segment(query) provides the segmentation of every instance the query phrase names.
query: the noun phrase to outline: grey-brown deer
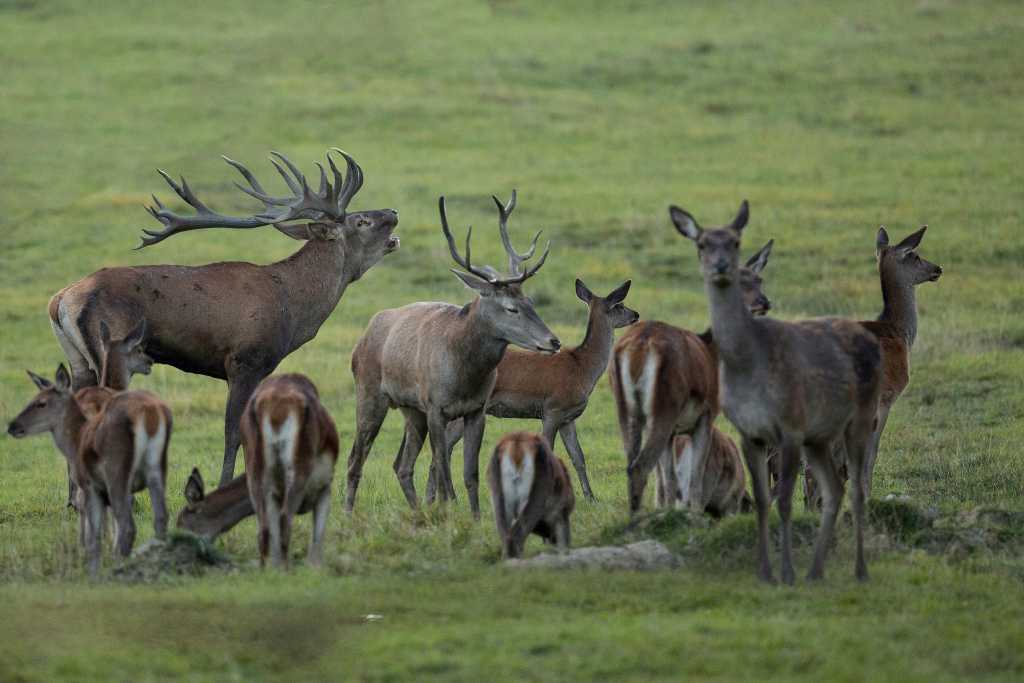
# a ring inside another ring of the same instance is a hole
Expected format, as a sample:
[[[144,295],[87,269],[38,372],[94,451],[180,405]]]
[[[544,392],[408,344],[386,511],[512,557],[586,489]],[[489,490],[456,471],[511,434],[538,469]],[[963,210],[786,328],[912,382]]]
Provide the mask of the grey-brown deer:
[[[179,215],[164,207],[155,197],[150,212],[165,228],[145,231],[140,248],[150,246],[179,233],[206,228],[250,229],[270,225],[305,244],[288,258],[265,266],[242,262],[220,262],[197,267],[158,265],[102,269],[63,289],[50,300],[49,314],[54,332],[71,365],[75,389],[96,384],[99,379],[99,320],[107,320],[113,335],[124,337],[142,319],[146,324],[142,348],[155,362],[226,381],[230,389],[225,414],[225,443],[221,485],[232,479],[239,442],[239,418],[256,385],[273,371],[281,360],[314,337],[349,285],[361,277],[385,255],[400,247],[398,238],[391,235],[399,220],[393,209],[350,212],[346,208],[363,184],[363,171],[349,155],[337,150],[346,159],[347,171],[344,179],[328,152],[331,181],[321,165],[318,191],[312,190],[305,176],[284,156],[275,152],[272,162],[288,186],[292,196],[270,196],[244,164],[225,158],[248,182],[239,189],[263,203],[264,211],[244,218],[218,214],[201,201],[183,178],[180,184],[159,171],[178,196],[196,210],[194,215]]]
[[[516,432],[503,437],[495,447],[487,472],[497,530],[505,559],[521,557],[528,536],[532,533],[553,544],[561,551],[568,550],[571,540],[570,517],[575,505],[575,499],[567,468],[563,462],[553,455],[547,441],[543,436],[526,432]]]
[[[115,392],[107,388],[87,387],[73,393],[70,375],[62,363],[58,369],[53,382],[33,373],[28,372],[39,391],[9,426],[8,433],[16,438],[49,431],[69,464],[77,486],[77,506],[80,517],[80,540],[84,545],[90,574],[95,575],[99,569],[102,537],[107,506],[112,509],[116,525],[115,548],[120,557],[128,556],[133,546],[136,532],[132,511],[134,493],[148,489],[153,511],[155,535],[159,538],[165,538],[167,522],[165,491],[168,446],[172,429],[171,413],[166,404],[153,394],[142,391]]]
[[[703,511],[717,518],[740,512],[751,503],[746,492],[746,482],[741,455],[733,440],[713,426],[703,484]],[[688,435],[682,434],[675,437],[672,444],[673,464],[678,490],[676,500],[687,500],[689,495],[688,484],[694,456],[693,439]]]
[[[537,314],[521,285],[539,271],[547,257],[550,244],[535,265],[503,277],[492,268],[472,264],[470,248],[471,228],[467,234],[465,257],[460,255],[448,225],[444,196],[439,199],[440,223],[452,258],[464,271],[452,269],[456,276],[479,296],[463,307],[441,302],[422,302],[376,313],[353,351],[351,365],[356,387],[356,433],[348,463],[347,509],[351,512],[366,457],[389,409],[399,407],[405,418],[405,435],[394,468],[409,505],[419,506],[413,482],[414,463],[428,434],[439,496],[443,501],[455,498],[451,480],[446,429],[449,422],[462,417],[465,425],[464,458],[464,481],[473,515],[479,517],[478,458],[485,427],[485,410],[496,379],[496,369],[509,344],[553,354],[561,344]],[[513,255],[503,224],[498,223],[511,259]]]
[[[596,295],[578,278],[575,283],[576,296],[590,308],[584,340],[576,347],[563,349],[553,355],[507,350],[498,366],[496,383],[487,405],[487,414],[498,417],[541,419],[544,438],[553,445],[556,434],[560,436],[577,474],[585,499],[594,499],[586,468],[586,460],[577,435],[576,421],[586,410],[591,393],[607,367],[614,339],[614,330],[635,323],[639,317],[637,312],[627,307],[623,303],[631,284],[628,280],[603,298]],[[449,449],[462,437],[462,421],[455,421],[449,427]]]
[[[322,562],[323,539],[329,514],[331,486],[339,450],[338,435],[333,421],[320,402],[316,387],[306,376],[299,374],[283,374],[266,378],[256,389],[245,408],[241,423],[248,489],[259,524],[258,540],[261,566],[265,566],[268,556],[274,567],[288,567],[292,519],[295,514],[313,512],[313,528],[308,557],[309,564],[318,565]]]
[[[248,488],[247,476],[243,473],[224,486],[207,493],[203,479],[199,469],[194,467],[186,483],[184,490],[185,504],[179,513],[176,524],[178,528],[185,530],[212,541],[255,512]]]
[[[886,228],[881,226],[876,237],[876,253],[884,308],[876,320],[860,322],[878,338],[882,352],[883,369],[881,391],[876,423],[865,460],[862,480],[865,487],[865,497],[870,500],[874,469],[877,459],[881,437],[891,409],[909,383],[910,352],[916,339],[917,321],[916,286],[923,283],[937,281],[943,272],[941,267],[922,258],[918,252],[927,226],[911,234],[895,245],[891,245]],[[810,471],[805,473],[804,501],[809,509],[821,509],[821,493]],[[839,447],[834,453],[837,470],[841,479],[846,480],[847,471],[843,450]]]
[[[781,457],[778,505],[782,523],[782,581],[793,584],[791,511],[793,490],[802,450],[816,478],[823,484],[824,508],[809,579],[823,578],[825,559],[843,495],[843,485],[835,472],[831,452],[834,443],[843,440],[850,464],[856,549],[855,576],[863,581],[869,577],[863,546],[865,500],[861,477],[878,404],[881,381],[881,350],[876,337],[855,321],[832,317],[790,323],[750,314],[739,285],[739,252],[742,233],[750,214],[746,200],[735,219],[726,227],[704,230],[689,213],[673,205],[669,213],[677,230],[696,244],[711,315],[711,327],[718,351],[722,410],[741,434],[743,452],[751,477],[758,522],[758,574],[764,581],[773,578],[768,553],[768,509],[770,502],[765,447],[776,446]]]
[[[608,378],[615,400],[627,462],[629,505],[633,514],[639,510],[646,485],[653,468],[657,477],[656,501],[660,507],[679,503],[701,513],[706,505],[703,490],[713,423],[719,411],[718,354],[711,330],[698,334],[660,321],[645,321],[632,326],[614,346]],[[739,288],[744,304],[753,315],[762,315],[770,309],[770,301],[763,292],[762,272],[767,263],[774,242],[770,241],[738,270]],[[677,468],[673,466],[672,441],[677,434],[691,436],[694,456],[686,460],[690,467],[682,483],[677,480]]]

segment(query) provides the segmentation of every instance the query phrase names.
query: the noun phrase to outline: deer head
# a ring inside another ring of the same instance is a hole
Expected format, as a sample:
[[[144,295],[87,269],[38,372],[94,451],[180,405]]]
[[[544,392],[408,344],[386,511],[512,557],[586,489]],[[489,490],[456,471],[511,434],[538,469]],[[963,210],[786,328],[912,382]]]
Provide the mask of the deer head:
[[[878,230],[876,241],[876,255],[881,273],[890,278],[896,285],[913,286],[926,282],[934,282],[939,279],[943,271],[941,267],[920,257],[918,250],[928,226],[925,226],[908,236],[898,244],[890,246],[888,233],[883,225]]]
[[[671,219],[679,232],[696,243],[702,272],[706,281],[715,286],[725,288],[738,280],[746,308],[754,315],[764,315],[771,307],[770,301],[762,291],[761,273],[767,264],[773,245],[772,239],[741,266],[739,254],[742,230],[746,226],[749,216],[748,202],[743,200],[737,215],[729,225],[718,228],[705,229],[699,226],[691,214],[673,204],[669,210]]]
[[[157,170],[179,197],[197,211],[192,217],[172,213],[153,195],[155,206],[146,207],[150,214],[165,227],[159,231],[145,230],[139,248],[150,246],[180,232],[214,227],[240,229],[246,229],[272,225],[281,232],[295,239],[337,242],[350,254],[357,256],[359,262],[353,265],[357,278],[383,257],[400,247],[399,238],[391,235],[398,222],[398,212],[392,209],[347,212],[348,205],[363,184],[363,172],[352,157],[338,148],[332,148],[326,155],[332,177],[330,181],[323,166],[317,163],[320,173],[319,190],[313,191],[304,175],[285,155],[273,151],[270,161],[289,187],[292,196],[275,197],[268,194],[246,166],[225,156],[224,160],[242,175],[249,187],[236,183],[239,189],[262,202],[265,208],[261,213],[246,217],[228,216],[214,212],[195,195],[184,178],[178,184],[163,170]],[[332,151],[343,156],[347,165],[346,176],[342,176],[331,155]],[[291,223],[300,220],[309,221],[301,224]]]
[[[533,256],[541,232],[536,234],[528,251],[520,254],[512,247],[507,231],[507,220],[516,203],[516,192],[513,191],[511,200],[504,206],[497,197],[492,197],[498,208],[501,238],[509,259],[510,274],[502,277],[494,268],[487,266],[480,267],[472,265],[470,244],[472,227],[468,227],[464,259],[459,253],[447,222],[445,198],[440,196],[439,207],[442,228],[453,260],[467,272],[452,269],[453,273],[467,286],[479,295],[479,310],[483,319],[489,322],[499,338],[527,350],[554,353],[560,348],[560,342],[535,312],[532,300],[523,293],[521,285],[541,268],[549,253],[550,241],[534,266],[522,270],[523,263]]]
[[[603,298],[593,294],[585,284],[578,277],[575,282],[577,297],[591,308],[598,307],[610,321],[614,328],[625,327],[634,323],[639,319],[639,315],[636,311],[625,306],[623,302],[631,286],[632,281],[628,280]]]
[[[117,390],[126,390],[133,374],[150,375],[153,359],[143,351],[142,344],[145,336],[146,322],[144,317],[126,337],[112,341],[110,328],[105,321],[100,320],[100,335],[102,364],[100,385]]]
[[[52,382],[30,371],[26,371],[39,391],[8,426],[8,434],[15,438],[22,438],[26,436],[58,430],[63,422],[67,409],[74,398],[71,391],[71,377],[62,363],[55,372],[55,380]]]

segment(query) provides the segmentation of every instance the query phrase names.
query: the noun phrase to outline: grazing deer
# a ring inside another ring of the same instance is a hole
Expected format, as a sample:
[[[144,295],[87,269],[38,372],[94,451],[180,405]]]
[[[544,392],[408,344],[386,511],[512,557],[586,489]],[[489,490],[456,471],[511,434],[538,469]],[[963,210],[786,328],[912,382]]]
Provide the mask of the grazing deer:
[[[702,510],[717,518],[740,512],[748,502],[745,488],[746,482],[742,460],[738,449],[732,439],[713,426],[706,466],[704,473]],[[688,481],[693,468],[692,461],[695,455],[692,436],[682,434],[675,437],[673,441],[673,464],[679,489],[675,498],[680,501],[688,501],[689,494]]]
[[[182,232],[215,227],[245,229],[271,225],[290,237],[307,242],[298,251],[282,261],[263,266],[242,262],[222,262],[196,267],[161,265],[102,269],[58,292],[49,303],[51,325],[72,367],[75,389],[99,382],[99,320],[107,320],[114,335],[126,335],[140,319],[146,322],[142,349],[156,362],[228,382],[229,392],[225,416],[225,444],[221,486],[233,478],[241,412],[257,384],[287,356],[315,336],[348,287],[387,254],[399,248],[399,239],[391,234],[398,222],[398,213],[391,209],[347,213],[347,206],[362,186],[363,172],[351,157],[337,149],[348,164],[344,180],[328,152],[333,183],[321,167],[319,190],[314,192],[303,174],[284,156],[275,152],[272,163],[285,180],[293,196],[270,197],[245,165],[224,157],[249,183],[238,187],[264,204],[263,212],[246,218],[222,215],[205,206],[182,178],[180,185],[159,171],[178,196],[197,211],[191,216],[174,214],[156,199],[149,211],[165,228],[159,231],[144,230],[140,249]],[[290,176],[277,160],[289,168]]]
[[[186,504],[179,513],[175,526],[212,541],[255,512],[248,488],[247,475],[241,474],[226,485],[206,494],[203,479],[198,468],[193,468],[185,486],[184,493]]]
[[[568,471],[563,461],[555,457],[544,437],[526,432],[516,432],[502,437],[494,450],[487,472],[498,535],[501,541],[503,556],[508,559],[520,557],[528,537],[532,532],[565,552],[570,546],[570,516],[574,509],[575,499]]]
[[[866,499],[870,499],[874,467],[876,463],[880,441],[890,410],[909,383],[910,352],[916,338],[917,326],[916,285],[937,281],[943,272],[941,267],[920,257],[918,251],[927,226],[913,233],[894,246],[890,246],[888,234],[883,226],[877,231],[876,250],[884,307],[877,319],[860,323],[878,338],[882,350],[883,372],[877,419],[864,465],[863,481]],[[804,505],[810,509],[821,509],[821,496],[812,474],[805,471]],[[846,480],[846,469],[842,449],[837,449],[834,453],[840,478]]]
[[[759,577],[770,582],[772,575],[768,554],[768,509],[770,502],[765,448],[775,446],[781,455],[778,503],[782,524],[782,580],[793,584],[791,511],[793,490],[802,450],[816,478],[824,485],[824,509],[809,580],[824,577],[824,562],[843,495],[843,485],[835,473],[831,453],[833,443],[843,439],[851,468],[856,549],[855,576],[863,581],[869,577],[863,548],[865,498],[861,480],[878,403],[882,371],[880,346],[875,336],[854,320],[826,318],[790,323],[750,314],[739,285],[739,252],[741,235],[750,214],[746,200],[732,223],[722,228],[702,229],[689,213],[673,205],[669,213],[678,232],[696,243],[709,304],[712,330],[718,352],[722,410],[742,435],[742,449],[751,477],[758,518]]]
[[[313,511],[313,529],[308,558],[311,564],[320,565],[322,558],[322,544],[330,507],[330,489],[339,450],[338,437],[334,422],[320,402],[316,387],[306,376],[299,374],[284,374],[266,378],[255,390],[244,411],[241,424],[248,490],[259,524],[258,538],[261,566],[265,566],[268,556],[275,567],[287,566],[293,515]]]
[[[585,337],[580,345],[551,355],[507,350],[497,368],[497,379],[487,406],[487,414],[498,417],[542,419],[542,433],[549,444],[553,444],[556,433],[560,435],[579,478],[584,497],[592,501],[594,497],[587,475],[585,458],[577,436],[575,422],[587,408],[589,397],[607,366],[614,340],[614,330],[635,323],[639,317],[638,313],[622,304],[632,283],[628,280],[605,297],[594,295],[580,279],[575,282],[576,296],[590,308]],[[462,436],[461,420],[449,424],[449,450]]]
[[[29,371],[39,392],[9,426],[8,433],[16,438],[49,431],[61,451],[70,463],[77,487],[77,505],[80,516],[80,538],[86,550],[90,574],[95,575],[99,568],[101,544],[107,506],[112,509],[116,524],[116,551],[122,558],[130,555],[136,531],[132,514],[133,494],[148,488],[153,511],[155,535],[160,539],[166,536],[167,516],[164,487],[166,478],[167,451],[172,429],[171,413],[166,404],[151,393],[143,391],[114,392],[106,388],[86,387],[73,394],[70,375],[62,363],[57,370],[54,383]]]
[[[657,505],[670,506],[679,492],[683,492],[681,502],[699,513],[705,506],[704,483],[713,423],[719,411],[718,353],[711,331],[699,334],[658,321],[645,321],[631,327],[614,346],[609,381],[616,403],[621,434],[626,454],[630,512],[637,513],[651,469],[657,469]],[[772,306],[762,290],[762,274],[774,243],[770,241],[739,269],[739,288],[745,305],[752,315],[764,315]],[[682,434],[691,436],[694,457],[686,461],[691,467],[681,483],[677,481],[671,455],[673,437]]]
[[[415,461],[428,433],[432,451],[432,466],[442,501],[453,498],[446,427],[451,420],[464,418],[464,480],[473,515],[479,519],[478,480],[478,457],[485,426],[485,410],[496,379],[496,369],[508,345],[554,354],[561,344],[534,310],[533,304],[523,291],[522,284],[537,273],[547,259],[550,243],[535,265],[503,277],[491,268],[472,265],[470,250],[471,227],[467,234],[465,258],[459,254],[447,221],[444,196],[439,199],[441,226],[452,258],[465,272],[453,269],[454,274],[479,296],[463,307],[437,302],[422,302],[376,313],[353,352],[351,365],[356,387],[357,406],[356,433],[348,463],[347,510],[352,511],[364,462],[389,408],[399,407],[405,418],[405,436],[394,467],[406,499],[413,508],[419,505],[412,479]],[[527,253],[519,254],[512,249],[503,219],[498,224],[509,259],[518,265],[533,255],[540,232]],[[514,204],[514,198],[500,215],[505,216]]]

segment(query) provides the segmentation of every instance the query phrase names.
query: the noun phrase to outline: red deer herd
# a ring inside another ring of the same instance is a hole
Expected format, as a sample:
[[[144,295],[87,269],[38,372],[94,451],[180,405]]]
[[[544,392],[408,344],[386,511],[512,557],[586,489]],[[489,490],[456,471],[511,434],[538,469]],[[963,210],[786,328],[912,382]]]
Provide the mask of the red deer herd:
[[[758,576],[772,581],[767,510],[776,498],[781,519],[781,579],[793,584],[791,514],[796,475],[805,463],[805,504],[823,515],[808,579],[820,579],[846,485],[850,481],[858,579],[869,576],[863,550],[865,510],[881,436],[891,408],[909,382],[909,354],[917,333],[916,285],[938,279],[943,269],[918,255],[925,227],[892,246],[883,227],[875,245],[885,309],[876,321],[823,318],[788,323],[765,315],[772,308],[761,284],[773,242],[742,263],[739,248],[750,215],[746,201],[728,226],[703,229],[689,212],[672,205],[668,212],[677,231],[695,243],[710,313],[710,329],[699,333],[657,321],[638,322],[639,314],[625,305],[629,280],[602,298],[577,279],[574,293],[590,309],[583,343],[564,349],[523,288],[548,259],[550,242],[532,265],[540,232],[524,253],[514,248],[507,226],[518,196],[505,203],[494,197],[508,273],[472,261],[470,227],[462,253],[449,226],[444,196],[439,199],[440,225],[458,277],[476,296],[466,305],[422,301],[376,313],[352,353],[357,418],[346,470],[345,510],[352,512],[365,462],[388,411],[398,408],[404,419],[404,436],[392,467],[409,506],[421,504],[414,485],[414,463],[426,442],[432,452],[424,500],[455,500],[450,461],[454,444],[463,439],[463,480],[472,514],[479,519],[479,457],[488,415],[541,420],[540,433],[514,432],[497,441],[486,476],[502,555],[520,557],[529,534],[567,550],[575,498],[568,468],[553,452],[556,433],[566,448],[586,499],[595,500],[576,424],[607,367],[625,453],[629,512],[638,513],[652,469],[656,479],[655,503],[719,517],[753,508],[757,514]],[[107,508],[112,512],[116,554],[128,557],[134,544],[133,494],[145,489],[150,496],[156,537],[167,533],[166,472],[173,422],[168,404],[150,392],[128,390],[130,379],[159,363],[227,381],[223,463],[218,487],[208,493],[198,468],[188,478],[177,526],[212,540],[255,513],[261,564],[288,567],[294,514],[313,513],[308,563],[320,564],[340,443],[335,424],[311,379],[299,374],[271,375],[284,357],[315,337],[349,286],[399,245],[397,210],[347,211],[362,185],[363,171],[349,154],[330,149],[316,189],[287,157],[275,152],[270,159],[291,194],[272,197],[244,164],[223,157],[245,180],[236,187],[263,204],[263,211],[244,218],[219,214],[202,202],[186,182],[159,172],[193,214],[175,214],[155,198],[149,211],[163,229],[144,231],[141,249],[181,232],[207,228],[251,229],[268,225],[305,244],[288,258],[266,266],[229,261],[196,267],[165,265],[102,269],[60,290],[49,303],[50,322],[71,369],[60,365],[53,380],[28,372],[39,391],[7,428],[13,438],[50,431],[68,466],[69,504],[79,512],[80,539],[91,575],[98,573]],[[720,411],[739,432],[741,449],[714,424]],[[238,446],[244,450],[245,474],[234,476]],[[345,160],[344,175],[331,153]],[[616,328],[628,328],[616,343]]]

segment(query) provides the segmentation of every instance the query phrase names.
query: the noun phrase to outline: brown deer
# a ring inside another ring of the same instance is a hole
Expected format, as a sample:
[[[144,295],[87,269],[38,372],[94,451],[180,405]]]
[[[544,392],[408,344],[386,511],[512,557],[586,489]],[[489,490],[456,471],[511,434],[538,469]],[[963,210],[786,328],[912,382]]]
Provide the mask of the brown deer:
[[[717,518],[740,512],[750,502],[746,493],[746,480],[742,461],[739,450],[731,438],[713,426],[704,477],[703,488],[703,511]],[[675,497],[678,501],[688,500],[689,493],[688,482],[692,468],[694,454],[693,439],[688,435],[682,434],[675,437],[673,441],[673,464],[679,489]]]
[[[584,497],[592,501],[594,497],[587,475],[585,457],[579,443],[575,422],[587,408],[589,397],[607,367],[614,339],[614,330],[635,323],[639,317],[638,313],[622,304],[632,283],[628,280],[605,297],[594,295],[581,280],[576,279],[576,296],[590,308],[585,336],[581,344],[573,348],[564,349],[553,355],[507,350],[498,366],[496,383],[487,405],[487,414],[498,417],[542,419],[544,437],[552,445],[556,434],[560,435],[579,478]],[[462,437],[462,421],[455,421],[449,425],[449,449]]]
[[[224,486],[216,489],[207,494],[202,476],[198,468],[193,468],[184,488],[185,505],[179,513],[176,524],[178,528],[185,530],[212,541],[220,535],[228,531],[241,521],[255,512],[248,488],[247,476],[243,473]]]
[[[394,467],[409,505],[419,505],[413,482],[414,463],[428,434],[432,451],[432,464],[441,500],[453,499],[446,428],[451,420],[464,418],[464,480],[473,515],[479,517],[478,482],[478,457],[485,427],[485,410],[496,379],[496,369],[508,345],[554,354],[561,344],[536,313],[532,302],[525,294],[521,285],[540,270],[546,260],[550,244],[535,265],[502,278],[493,268],[472,265],[470,249],[471,227],[467,234],[465,258],[459,254],[447,221],[444,196],[439,199],[440,222],[452,258],[465,272],[452,269],[456,276],[479,295],[465,307],[436,302],[422,302],[376,313],[353,351],[351,366],[356,386],[357,407],[356,434],[348,462],[347,510],[352,511],[364,462],[389,408],[400,408],[405,418],[405,437]],[[511,248],[503,221],[499,225],[509,257],[524,260],[532,256],[539,232],[527,254],[516,254]]]
[[[917,326],[916,285],[938,281],[943,271],[941,267],[922,258],[918,251],[927,226],[913,233],[894,246],[890,246],[889,236],[883,225],[878,231],[876,239],[876,252],[884,307],[876,320],[864,321],[860,323],[878,338],[882,351],[883,370],[881,391],[876,424],[870,441],[862,478],[866,499],[870,499],[874,468],[877,458],[880,441],[890,410],[909,383],[910,352],[916,338]],[[804,501],[808,509],[821,509],[821,494],[810,471],[805,473]],[[838,473],[845,482],[847,472],[843,450],[839,448],[834,453]]]
[[[72,394],[71,377],[62,363],[57,370],[54,383],[29,371],[39,392],[8,427],[8,433],[16,438],[49,431],[61,451],[70,463],[77,487],[77,506],[80,516],[80,539],[85,546],[90,574],[95,575],[99,570],[101,544],[107,506],[112,509],[116,525],[115,551],[122,557],[130,555],[136,532],[132,512],[133,494],[148,488],[153,511],[156,538],[165,538],[167,523],[165,492],[167,451],[172,429],[171,413],[166,404],[151,393],[143,391],[115,392],[107,388],[87,387]]]
[[[214,227],[248,229],[271,225],[290,237],[307,242],[296,252],[282,261],[263,266],[242,262],[222,262],[196,267],[161,265],[102,269],[61,290],[50,300],[49,313],[55,334],[70,363],[76,389],[99,382],[99,320],[107,320],[114,335],[126,336],[140,319],[146,322],[142,348],[155,362],[226,381],[230,387],[225,416],[225,445],[220,484],[232,480],[239,441],[239,421],[243,408],[257,384],[274,370],[281,360],[314,337],[348,287],[387,254],[399,248],[399,238],[391,236],[399,217],[394,209],[348,212],[346,207],[362,186],[363,174],[356,161],[338,149],[348,164],[344,179],[328,153],[332,182],[321,165],[319,190],[313,191],[303,174],[283,155],[275,153],[272,162],[289,187],[292,197],[270,197],[245,165],[224,157],[249,183],[238,187],[264,204],[262,213],[243,218],[218,214],[201,202],[183,178],[180,185],[159,171],[177,195],[197,211],[191,216],[174,214],[156,199],[149,211],[165,228],[159,231],[143,230],[142,249],[181,232]]]
[[[824,485],[824,509],[809,580],[824,577],[824,562],[843,495],[843,485],[835,473],[831,453],[833,443],[843,439],[850,464],[856,544],[856,578],[866,581],[868,574],[863,547],[865,493],[861,480],[878,404],[882,371],[880,346],[875,336],[855,321],[831,317],[790,323],[751,314],[739,285],[739,252],[741,235],[750,214],[746,200],[732,223],[722,228],[702,229],[689,213],[673,205],[669,213],[677,230],[696,244],[709,303],[712,330],[718,352],[722,410],[742,436],[742,449],[750,473],[758,519],[758,575],[769,582],[773,576],[768,556],[768,518],[769,496],[766,447],[775,446],[781,454],[778,506],[782,522],[782,581],[793,584],[791,511],[793,490],[802,450],[816,478]]]
[[[609,382],[615,399],[627,464],[630,512],[639,510],[651,468],[657,473],[656,501],[659,506],[670,506],[681,490],[684,494],[680,501],[699,513],[705,506],[703,489],[713,423],[719,411],[718,355],[711,331],[699,334],[658,321],[645,321],[631,327],[613,347]],[[762,274],[774,243],[770,241],[739,269],[739,284],[744,304],[753,315],[763,315],[772,307],[762,288]],[[672,439],[679,434],[690,435],[695,456],[687,461],[691,466],[683,482],[676,482],[676,468],[672,466]]]
[[[575,505],[575,499],[568,471],[563,461],[553,455],[547,441],[543,436],[526,432],[516,432],[502,437],[494,450],[487,473],[498,535],[502,545],[503,556],[507,559],[521,557],[528,536],[532,533],[557,546],[560,551],[568,550],[571,541],[570,517]]]
[[[287,567],[293,515],[313,511],[313,529],[308,558],[310,564],[319,565],[322,560],[322,544],[330,507],[330,490],[339,449],[339,442],[334,422],[320,402],[316,387],[306,376],[299,374],[283,374],[264,379],[253,393],[242,416],[241,426],[248,489],[259,524],[258,538],[261,566],[265,566],[268,556],[275,567]]]

